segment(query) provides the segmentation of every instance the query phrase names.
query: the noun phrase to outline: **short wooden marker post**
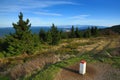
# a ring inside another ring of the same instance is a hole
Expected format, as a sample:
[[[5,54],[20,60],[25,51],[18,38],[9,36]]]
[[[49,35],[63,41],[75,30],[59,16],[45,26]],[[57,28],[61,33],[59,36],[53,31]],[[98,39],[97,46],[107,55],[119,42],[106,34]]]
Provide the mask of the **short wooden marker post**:
[[[86,61],[85,60],[81,60],[80,64],[79,73],[83,75],[86,73]]]

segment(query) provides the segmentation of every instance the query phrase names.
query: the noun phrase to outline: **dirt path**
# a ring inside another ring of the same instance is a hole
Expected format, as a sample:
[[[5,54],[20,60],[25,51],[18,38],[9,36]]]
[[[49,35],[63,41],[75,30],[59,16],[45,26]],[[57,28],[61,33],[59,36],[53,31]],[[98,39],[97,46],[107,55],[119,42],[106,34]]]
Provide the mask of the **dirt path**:
[[[68,67],[57,66],[60,67],[62,69],[60,73],[56,76],[55,80],[120,80],[120,70],[119,69],[115,69],[108,64],[98,63],[87,64],[87,71],[85,75],[84,76],[79,74],[79,63],[76,64],[72,66]]]
[[[57,75],[55,79],[56,80],[120,80],[120,69],[113,68],[110,64],[100,63],[100,62],[98,63],[93,63],[87,64],[87,72],[84,76],[79,74],[79,63],[73,65],[68,67],[59,66],[57,66],[61,68],[61,70]],[[100,42],[100,44],[95,44],[93,48],[93,45],[90,50],[90,52],[93,52],[97,50],[99,51],[103,51],[108,48],[112,43],[113,45],[113,40],[111,40],[105,43],[106,42]],[[86,49],[84,50],[86,50],[87,47],[83,49],[82,50]],[[89,48],[91,46],[90,44]]]

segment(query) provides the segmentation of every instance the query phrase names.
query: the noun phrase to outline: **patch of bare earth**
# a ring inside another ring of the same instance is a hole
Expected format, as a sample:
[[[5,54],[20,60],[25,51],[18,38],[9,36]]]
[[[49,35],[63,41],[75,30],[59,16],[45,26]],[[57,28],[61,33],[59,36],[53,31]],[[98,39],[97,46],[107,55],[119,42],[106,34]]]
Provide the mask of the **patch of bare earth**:
[[[95,63],[87,64],[87,67],[86,74],[84,75],[79,74],[79,63],[76,64],[72,66],[68,67],[57,66],[61,68],[61,70],[57,75],[55,79],[56,80],[120,80],[120,69],[116,69],[112,67],[108,64],[100,63]]]

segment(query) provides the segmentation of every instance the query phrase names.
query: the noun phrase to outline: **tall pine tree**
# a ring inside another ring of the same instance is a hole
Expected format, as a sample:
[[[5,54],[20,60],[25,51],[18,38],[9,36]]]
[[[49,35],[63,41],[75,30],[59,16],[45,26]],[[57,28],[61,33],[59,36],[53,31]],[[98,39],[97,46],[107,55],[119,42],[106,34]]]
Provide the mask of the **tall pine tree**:
[[[52,36],[50,31],[49,30],[46,34],[46,41],[48,44],[52,44]]]
[[[93,37],[97,37],[98,35],[98,29],[95,25],[94,27],[91,27],[91,34]]]
[[[70,34],[70,38],[75,38],[75,31],[74,26],[72,26]]]
[[[33,53],[35,48],[37,45],[35,40],[34,39],[30,29],[31,25],[30,23],[29,25],[29,20],[28,18],[25,22],[23,19],[23,15],[20,11],[19,20],[17,23],[13,23],[13,28],[15,29],[15,33],[11,34],[6,38],[8,43],[7,51],[11,54],[9,55],[13,55],[25,53],[29,54]]]
[[[96,38],[99,34],[99,31],[97,27],[95,27],[95,36]]]
[[[88,38],[92,37],[91,36],[91,31],[89,27],[88,28],[84,33],[83,37]]]
[[[60,33],[57,28],[53,23],[52,26],[50,30],[52,38],[52,40],[51,44],[54,45],[58,44],[60,40]]]
[[[47,35],[45,31],[42,29],[40,29],[39,36],[39,37],[42,42],[46,42],[46,35]]]
[[[75,32],[76,38],[80,38],[80,32],[77,26]]]

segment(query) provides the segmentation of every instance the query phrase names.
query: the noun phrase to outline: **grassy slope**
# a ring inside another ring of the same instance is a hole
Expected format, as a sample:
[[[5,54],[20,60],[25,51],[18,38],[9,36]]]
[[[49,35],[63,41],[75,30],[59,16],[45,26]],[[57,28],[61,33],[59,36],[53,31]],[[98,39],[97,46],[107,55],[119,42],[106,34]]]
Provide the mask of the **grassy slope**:
[[[112,48],[107,48],[112,45],[108,43],[104,48],[103,50],[98,53],[101,55],[98,55],[98,54],[94,52],[94,49],[93,51],[89,51],[80,56],[72,58],[70,58],[61,62],[48,66],[50,67],[45,68],[34,75],[34,76],[26,78],[28,80],[28,79],[39,80],[52,80],[56,77],[54,76],[58,74],[55,73],[58,73],[61,69],[61,67],[64,67],[72,65],[78,62],[83,59],[85,59],[88,63],[95,62],[101,62],[111,64],[115,67],[119,68],[120,64],[120,57],[115,57],[117,56],[112,57],[108,57],[106,56],[109,51],[112,51],[116,49]],[[87,43],[89,42],[87,42],[86,45],[89,45]],[[72,48],[75,47],[75,43],[74,46]],[[69,44],[69,48],[71,48],[70,46]],[[82,46],[85,45],[84,43]],[[81,45],[80,43],[79,45]],[[96,54],[93,54],[94,53]]]
[[[31,77],[26,78],[25,80],[30,80],[28,79],[37,80],[54,80],[54,79],[57,74],[62,68],[60,67],[65,67],[70,66],[77,63],[81,60],[83,60],[83,59],[87,61],[87,63],[99,62],[102,62],[99,60],[100,59],[95,59],[92,57],[90,56],[92,55],[88,55],[91,53],[86,53],[80,57],[71,58],[67,60],[54,64],[53,64],[50,66],[38,72],[38,73]],[[119,68],[120,64],[119,60],[120,62],[120,57],[114,57],[112,58],[101,58],[101,60],[105,59],[104,60],[103,62],[102,60],[103,63],[107,63],[111,64],[116,67]]]
[[[58,66],[68,66],[76,63],[82,59],[88,60],[86,61],[89,62],[97,62],[101,61],[107,63],[112,64],[116,67],[119,67],[120,65],[120,57],[113,57],[111,58],[107,57],[103,57],[106,55],[94,55],[92,54],[98,53],[102,53],[106,54],[106,51],[110,53],[110,52],[114,50],[115,47],[119,47],[116,45],[118,44],[117,42],[119,38],[106,38],[102,37],[104,38],[99,38],[83,39],[73,39],[63,40],[60,45],[56,46],[51,46],[53,47],[46,45],[48,46],[44,46],[44,50],[42,50],[43,53],[50,54],[51,52],[62,57],[61,60],[63,61],[57,63],[45,66],[42,68],[33,72],[32,70],[29,76],[28,74],[28,77],[22,76],[24,77],[20,79],[23,80],[23,79],[27,80],[31,79],[36,80],[53,80],[57,72],[58,73],[60,71],[60,67]],[[40,62],[36,57],[39,58],[41,58],[37,55],[40,54],[38,50],[38,53],[34,55],[30,56],[23,57],[17,58],[18,57],[14,58],[4,59],[6,60],[5,62],[9,61],[10,63],[9,65],[5,65],[7,66],[6,69],[9,69],[9,66],[14,68],[18,65],[20,64],[25,65],[25,68],[29,70],[27,66],[30,66],[31,64],[27,64],[31,62],[33,66],[34,65],[33,63],[37,63]],[[1,74],[0,79],[4,80],[8,80],[10,79],[6,77],[8,76],[2,76]],[[65,55],[73,55],[75,56],[70,56],[66,58]],[[20,63],[18,62],[19,60],[20,62]],[[46,57],[45,55],[44,57]],[[37,65],[36,67],[38,67]]]

